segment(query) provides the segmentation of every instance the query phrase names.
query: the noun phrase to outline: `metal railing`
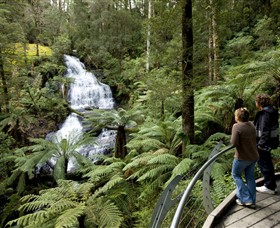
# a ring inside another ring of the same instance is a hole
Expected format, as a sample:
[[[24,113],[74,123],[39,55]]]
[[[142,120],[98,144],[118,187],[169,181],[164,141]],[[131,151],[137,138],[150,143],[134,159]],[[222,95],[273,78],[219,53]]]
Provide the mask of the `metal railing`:
[[[194,186],[203,174],[203,202],[205,213],[210,214],[214,209],[213,200],[211,199],[210,190],[210,180],[211,168],[213,164],[217,159],[219,157],[224,154],[228,151],[234,148],[234,146],[231,146],[219,152],[222,145],[222,141],[220,141],[215,147],[209,156],[207,161],[198,171],[192,179],[184,192],[178,195],[175,199],[170,199],[173,191],[183,177],[181,176],[176,176],[162,193],[158,201],[153,214],[150,225],[150,228],[160,228],[164,220],[166,215],[170,210],[174,204],[180,202],[177,208],[170,227],[175,228],[179,227],[180,220],[188,199]]]

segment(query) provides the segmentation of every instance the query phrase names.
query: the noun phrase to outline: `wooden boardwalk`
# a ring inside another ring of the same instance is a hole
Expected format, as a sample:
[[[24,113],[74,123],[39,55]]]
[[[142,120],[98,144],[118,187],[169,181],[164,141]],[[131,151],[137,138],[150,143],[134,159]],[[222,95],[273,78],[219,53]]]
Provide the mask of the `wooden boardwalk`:
[[[277,177],[277,194],[273,195],[266,194],[257,192],[256,209],[252,209],[247,207],[237,205],[235,201],[235,191],[224,200],[208,217],[204,224],[203,228],[245,228],[249,227],[256,228],[275,228],[280,227],[280,177],[278,172]],[[257,185],[260,186],[262,185],[262,179],[257,180]]]

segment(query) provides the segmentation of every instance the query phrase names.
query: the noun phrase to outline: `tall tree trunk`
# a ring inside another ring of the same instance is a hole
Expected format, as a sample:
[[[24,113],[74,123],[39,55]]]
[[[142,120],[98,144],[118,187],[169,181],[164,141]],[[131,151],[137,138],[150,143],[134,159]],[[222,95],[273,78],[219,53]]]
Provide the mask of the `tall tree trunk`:
[[[2,51],[0,49],[0,75],[2,83],[3,91],[3,101],[5,109],[4,110],[5,112],[9,112],[9,105],[8,107],[9,102],[8,89],[6,77],[4,69],[4,63]]]
[[[193,43],[192,8],[192,0],[184,0],[183,3],[182,26],[182,43],[183,47],[182,60],[182,82],[183,96],[182,119],[182,128],[184,133],[188,138],[190,143],[194,143],[194,94],[192,86],[193,74]]]
[[[265,16],[268,16],[269,17],[271,9],[271,1],[269,0],[263,0],[264,10],[264,11]]]
[[[125,127],[126,126],[118,126],[117,134],[116,138],[115,149],[115,156],[116,158],[120,158],[124,159],[127,154],[126,142]]]
[[[213,69],[213,77],[214,81],[217,81],[219,78],[219,54],[218,37],[217,29],[216,14],[216,6],[214,5],[213,4],[212,0],[210,0],[213,6],[212,11],[213,11],[212,16],[212,22],[213,42],[213,58],[214,62]]]
[[[217,31],[216,12],[216,8],[214,3],[213,5],[213,0],[209,0],[209,4],[207,8],[208,10],[208,19],[209,23],[208,24],[209,33],[208,40],[208,74],[209,84],[213,81],[217,81],[219,78],[219,55],[218,36]]]
[[[150,22],[151,18],[152,4],[152,0],[148,0],[148,22],[147,35],[147,39],[146,43],[147,47],[146,54],[146,71],[148,72],[150,68],[150,40],[151,28],[151,24]]]
[[[211,84],[213,79],[213,53],[212,55],[213,47],[213,38],[212,23],[212,19],[211,14],[210,7],[208,7],[208,11],[207,15],[208,19],[208,78],[209,84]]]

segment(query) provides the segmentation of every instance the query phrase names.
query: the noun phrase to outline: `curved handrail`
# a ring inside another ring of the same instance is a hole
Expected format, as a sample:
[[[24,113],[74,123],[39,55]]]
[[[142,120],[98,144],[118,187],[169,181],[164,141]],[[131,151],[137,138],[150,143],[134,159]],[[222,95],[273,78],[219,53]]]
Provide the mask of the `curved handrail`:
[[[177,228],[183,211],[185,205],[190,194],[192,189],[203,173],[206,168],[210,165],[220,156],[226,152],[234,148],[236,146],[231,146],[223,150],[215,155],[204,164],[199,170],[193,178],[189,184],[181,199],[177,208],[174,216],[170,227],[173,228]]]

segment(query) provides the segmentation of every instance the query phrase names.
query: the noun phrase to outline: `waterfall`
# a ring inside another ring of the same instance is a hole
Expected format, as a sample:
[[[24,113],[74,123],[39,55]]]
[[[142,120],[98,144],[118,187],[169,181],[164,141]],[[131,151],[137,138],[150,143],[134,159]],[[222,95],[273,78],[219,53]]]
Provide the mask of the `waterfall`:
[[[74,109],[79,110],[83,110],[90,107],[104,109],[113,109],[114,103],[111,90],[109,86],[98,81],[95,76],[91,73],[86,71],[83,63],[82,63],[75,57],[65,55],[65,63],[67,67],[67,71],[65,76],[70,78],[74,80],[70,87],[69,94],[68,92],[70,106]]]
[[[86,71],[84,64],[76,57],[65,55],[64,59],[67,69],[65,76],[72,79],[68,93],[68,101],[71,108],[80,112],[85,113],[87,108],[110,109],[114,108],[114,101],[112,97],[112,93],[110,87],[107,85],[98,81],[94,75],[90,72]],[[57,132],[50,134],[55,137],[46,136],[49,138],[54,138],[58,143],[63,139],[71,140],[72,142],[81,138],[85,130],[81,121],[81,117],[78,117],[76,113],[71,113]],[[86,145],[79,149],[79,153],[87,157],[91,157],[91,155],[99,153],[106,154],[110,148],[114,147],[115,139],[115,132],[103,129],[99,136],[96,138],[94,146]],[[70,160],[68,167],[68,172],[74,169],[73,161]],[[55,158],[50,162],[55,163]]]

